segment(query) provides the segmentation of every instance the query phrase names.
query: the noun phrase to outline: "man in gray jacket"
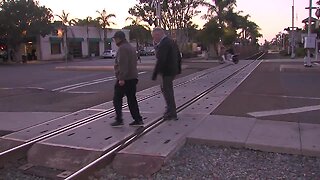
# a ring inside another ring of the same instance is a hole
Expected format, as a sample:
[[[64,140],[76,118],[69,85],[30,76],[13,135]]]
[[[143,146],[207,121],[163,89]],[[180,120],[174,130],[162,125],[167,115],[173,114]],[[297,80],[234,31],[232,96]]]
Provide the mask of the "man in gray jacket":
[[[142,118],[140,114],[138,105],[136,97],[136,85],[138,82],[137,57],[135,49],[126,41],[125,35],[122,31],[118,31],[114,34],[113,38],[117,46],[119,47],[116,55],[114,68],[116,77],[117,79],[114,88],[114,93],[113,102],[116,114],[115,122],[111,123],[111,126],[116,127],[123,126],[122,111],[122,107],[123,99],[124,95],[126,95],[129,108],[132,117],[133,117],[134,121],[128,125],[135,126],[143,126]]]

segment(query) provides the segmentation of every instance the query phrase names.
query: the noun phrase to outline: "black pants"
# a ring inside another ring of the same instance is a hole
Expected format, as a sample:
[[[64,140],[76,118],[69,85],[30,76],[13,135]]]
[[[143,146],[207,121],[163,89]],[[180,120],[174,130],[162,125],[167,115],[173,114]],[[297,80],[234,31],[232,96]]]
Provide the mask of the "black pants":
[[[175,77],[176,76],[163,76],[162,74],[161,90],[163,94],[166,104],[166,111],[164,115],[165,116],[173,117],[177,117],[176,107],[174,95],[173,85],[173,81]]]
[[[123,99],[124,95],[126,95],[129,108],[131,115],[135,121],[141,121],[142,119],[141,115],[140,114],[138,105],[136,97],[136,84],[138,83],[138,79],[133,79],[131,80],[125,80],[125,85],[121,86],[119,85],[118,80],[116,82],[114,88],[114,92],[113,103],[116,113],[116,120],[119,121],[123,121],[122,116],[122,107]]]

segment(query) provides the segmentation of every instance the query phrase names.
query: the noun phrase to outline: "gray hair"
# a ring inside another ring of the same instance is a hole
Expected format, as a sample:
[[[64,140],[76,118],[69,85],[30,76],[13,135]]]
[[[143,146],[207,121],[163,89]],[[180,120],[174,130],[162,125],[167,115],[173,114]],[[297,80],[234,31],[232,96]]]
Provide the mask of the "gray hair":
[[[159,27],[155,27],[152,31],[153,32],[162,32],[160,33],[165,34],[165,32],[163,28]]]

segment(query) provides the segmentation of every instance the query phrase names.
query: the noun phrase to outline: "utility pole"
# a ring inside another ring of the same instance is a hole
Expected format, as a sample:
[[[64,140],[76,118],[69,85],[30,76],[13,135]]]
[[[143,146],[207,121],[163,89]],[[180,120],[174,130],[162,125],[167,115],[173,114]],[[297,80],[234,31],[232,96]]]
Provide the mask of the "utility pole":
[[[68,61],[68,39],[67,41],[68,37],[67,35],[68,29],[66,28],[68,28],[65,24],[64,26],[65,40],[64,44],[65,42],[65,50],[64,48],[65,52],[65,63],[69,62]]]
[[[292,47],[291,52],[291,58],[294,59],[295,57],[295,41],[294,37],[295,33],[294,27],[295,29],[294,24],[294,0],[293,0],[292,11],[292,22],[291,37],[292,35],[291,40],[291,49]]]

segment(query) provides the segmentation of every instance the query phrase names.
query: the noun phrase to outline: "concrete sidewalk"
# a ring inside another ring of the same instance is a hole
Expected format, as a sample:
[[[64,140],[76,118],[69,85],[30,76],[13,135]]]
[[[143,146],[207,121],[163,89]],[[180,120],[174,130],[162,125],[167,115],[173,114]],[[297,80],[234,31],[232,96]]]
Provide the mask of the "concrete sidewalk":
[[[286,122],[266,120],[261,120],[254,118],[241,117],[227,116],[211,115],[206,117],[204,121],[186,138],[188,142],[196,144],[206,144],[208,145],[246,148],[263,151],[293,154],[298,154],[310,156],[320,156],[320,124],[314,124],[291,122]]]
[[[255,71],[214,111],[210,115],[206,117],[202,124],[188,136],[188,141],[193,143],[206,144],[220,146],[240,147],[270,152],[276,152],[292,154],[298,154],[310,156],[320,156],[320,107],[319,80],[320,67],[317,62],[313,62],[313,67],[309,68],[303,66],[303,59],[281,59],[277,60],[265,60]]]

